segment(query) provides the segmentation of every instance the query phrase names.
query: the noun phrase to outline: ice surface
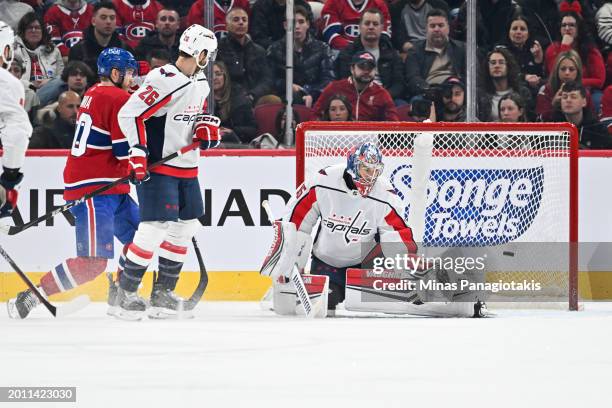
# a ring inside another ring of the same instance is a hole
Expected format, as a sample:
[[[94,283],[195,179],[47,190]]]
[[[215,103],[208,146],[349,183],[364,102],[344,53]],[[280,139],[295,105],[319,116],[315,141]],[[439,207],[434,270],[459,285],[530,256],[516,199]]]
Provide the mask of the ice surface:
[[[77,404],[16,404],[20,407],[198,407],[515,407],[608,407],[612,377],[612,304],[587,304],[582,312],[550,311],[499,311],[497,317],[488,319],[443,319],[400,317],[347,317],[307,321],[302,318],[282,318],[260,309],[257,303],[205,302],[198,306],[194,320],[125,322],[105,316],[105,304],[95,303],[73,315],[55,321],[42,307],[24,321],[12,321],[0,309],[0,386],[77,386]]]

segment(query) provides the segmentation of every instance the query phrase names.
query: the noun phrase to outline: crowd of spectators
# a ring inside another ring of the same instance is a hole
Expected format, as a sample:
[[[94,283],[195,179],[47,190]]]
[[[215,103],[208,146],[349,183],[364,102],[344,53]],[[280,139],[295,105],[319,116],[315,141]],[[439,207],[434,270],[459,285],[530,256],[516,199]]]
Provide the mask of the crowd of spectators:
[[[466,36],[475,37],[466,30],[466,0],[294,0],[294,40],[292,96],[294,125],[303,120],[340,121],[466,121]],[[477,120],[484,122],[523,122],[552,121],[573,123],[580,129],[582,148],[612,148],[612,0],[479,0],[477,12]],[[67,148],[75,128],[77,107],[84,92],[97,81],[97,57],[105,47],[120,47],[132,52],[139,61],[140,75],[177,59],[180,32],[193,23],[205,24],[205,0],[0,0],[0,19],[13,27],[16,33],[15,56],[9,71],[21,80],[26,91],[25,107],[35,127],[30,148]],[[221,118],[224,142],[239,147],[275,145],[284,141],[286,78],[286,0],[213,0],[212,19],[219,46],[210,81],[214,96],[214,114]],[[270,143],[262,143],[263,124],[257,111],[263,106],[273,106],[274,127],[268,131]]]

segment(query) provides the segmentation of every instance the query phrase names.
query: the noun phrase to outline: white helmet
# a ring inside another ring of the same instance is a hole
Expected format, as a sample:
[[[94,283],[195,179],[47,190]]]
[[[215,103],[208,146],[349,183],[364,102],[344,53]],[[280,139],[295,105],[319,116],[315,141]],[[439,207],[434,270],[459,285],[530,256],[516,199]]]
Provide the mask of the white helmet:
[[[0,21],[0,55],[3,59],[5,64],[10,65],[12,61],[14,56],[13,45],[15,41],[14,33],[11,27],[2,21]],[[7,46],[9,47],[9,56],[7,60],[4,51]]]
[[[184,52],[195,58],[199,68],[204,68],[209,61],[213,61],[216,54],[217,46],[217,40],[213,32],[202,26],[197,24],[193,24],[184,31],[180,37],[179,50]],[[203,51],[207,51],[207,57],[203,65],[200,65],[198,58]]]

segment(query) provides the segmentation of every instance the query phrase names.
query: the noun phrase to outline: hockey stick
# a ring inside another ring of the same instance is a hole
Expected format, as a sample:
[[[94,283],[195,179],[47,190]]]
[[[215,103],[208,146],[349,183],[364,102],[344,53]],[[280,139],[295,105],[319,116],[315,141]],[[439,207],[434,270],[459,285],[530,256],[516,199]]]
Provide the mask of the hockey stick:
[[[195,237],[192,237],[192,241],[194,249],[198,262],[200,269],[200,278],[197,286],[194,292],[190,298],[184,303],[184,310],[188,311],[193,310],[198,303],[201,299],[207,287],[208,281],[208,277],[206,269],[204,264],[202,255]]]
[[[306,289],[304,282],[300,273],[296,265],[294,263],[289,280],[290,279],[294,286],[303,308],[306,316],[308,318],[314,317],[316,313],[311,300]],[[274,219],[271,208],[268,201],[264,200],[262,203],[262,206],[266,212],[269,220],[272,225],[274,224]]]
[[[21,225],[15,226],[0,225],[0,231],[1,231],[9,235],[15,235],[43,221],[50,219],[59,214],[63,213],[76,206],[88,200],[121,184],[128,182],[131,176],[130,174],[114,181],[86,194],[78,200],[72,201],[27,223]],[[201,142],[197,141],[180,149],[180,150],[165,157],[149,166],[148,169],[152,169],[157,167],[198,147]]]
[[[11,258],[1,245],[0,248],[0,253],[35,295],[54,317],[61,317],[79,310],[85,307],[90,301],[89,297],[86,295],[82,295],[77,297],[61,307],[57,307],[53,305],[42,295],[38,289],[18,266],[12,258]]]

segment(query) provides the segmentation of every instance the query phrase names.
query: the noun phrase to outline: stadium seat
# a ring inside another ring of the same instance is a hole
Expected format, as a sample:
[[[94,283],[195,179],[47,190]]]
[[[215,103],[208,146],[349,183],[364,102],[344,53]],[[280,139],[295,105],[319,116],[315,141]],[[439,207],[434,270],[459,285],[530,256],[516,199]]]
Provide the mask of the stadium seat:
[[[397,107],[398,116],[400,121],[411,121],[411,106],[410,104],[406,104]]]
[[[278,111],[284,108],[284,104],[277,103],[275,104],[267,104],[259,105],[254,108],[254,114],[258,127],[257,134],[260,135],[266,133],[275,134],[275,119]],[[298,123],[311,120],[313,119],[312,110],[303,105],[293,105],[294,110],[299,117]]]

